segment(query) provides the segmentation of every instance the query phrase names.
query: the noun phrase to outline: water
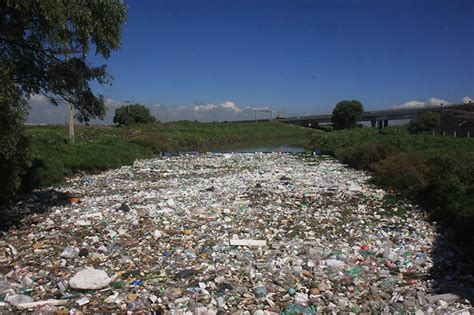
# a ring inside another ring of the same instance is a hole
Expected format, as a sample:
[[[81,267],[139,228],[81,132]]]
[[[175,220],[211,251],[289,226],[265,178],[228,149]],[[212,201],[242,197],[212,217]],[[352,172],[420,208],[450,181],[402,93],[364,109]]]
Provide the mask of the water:
[[[268,153],[272,152],[285,153],[304,153],[305,149],[304,148],[300,146],[285,145],[282,145],[278,146],[269,146],[247,147],[242,147],[230,149],[225,149],[218,152],[229,153],[255,153],[259,152]]]

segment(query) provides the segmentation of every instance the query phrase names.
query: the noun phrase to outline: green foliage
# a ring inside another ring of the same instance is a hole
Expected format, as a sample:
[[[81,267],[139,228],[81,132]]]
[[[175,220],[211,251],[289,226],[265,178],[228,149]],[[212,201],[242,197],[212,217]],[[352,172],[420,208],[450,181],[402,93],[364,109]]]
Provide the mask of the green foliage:
[[[362,118],[363,108],[362,103],[356,100],[344,100],[336,104],[331,117],[334,124],[334,129],[347,129],[357,127],[357,122]]]
[[[420,191],[424,189],[429,179],[426,173],[425,161],[422,155],[416,152],[401,152],[395,153],[395,152],[370,167],[376,175],[376,180],[378,183],[403,192],[412,197],[417,197]]]
[[[51,186],[60,183],[65,177],[81,171],[94,172],[132,164],[136,159],[150,157],[160,152],[186,150],[213,150],[219,147],[234,144],[246,145],[255,141],[268,141],[272,139],[284,139],[285,143],[303,142],[317,131],[296,126],[279,123],[252,123],[248,124],[230,123],[202,123],[186,121],[159,124],[146,124],[127,126],[122,128],[99,126],[83,126],[76,129],[76,146],[68,146],[67,130],[62,126],[28,126],[28,132],[31,138],[33,155],[35,159],[32,165],[24,176],[22,190],[27,191],[35,188]]]
[[[371,169],[375,163],[379,162],[386,158],[398,150],[393,146],[388,144],[378,143],[365,143],[359,146],[353,146],[346,148],[339,148],[335,150],[335,156],[344,163],[352,167],[359,169]]]
[[[28,145],[28,140],[23,123],[26,115],[26,103],[19,95],[14,85],[8,80],[6,69],[0,69],[0,164],[0,202],[4,202],[10,199],[14,196],[21,184],[21,177],[31,161],[31,158]]]
[[[73,104],[78,111],[77,118],[81,121],[87,121],[91,118],[102,118],[105,112],[103,99],[94,95],[89,85],[90,80],[97,80],[101,85],[109,81],[105,65],[94,67],[85,62],[91,46],[95,47],[95,53],[109,58],[111,51],[120,48],[121,29],[126,19],[126,6],[122,1],[116,0],[88,1],[44,0],[18,0],[14,1],[0,0],[0,68],[9,69],[8,78],[27,96],[40,93],[48,97],[53,104],[57,104],[56,96]]]
[[[410,122],[408,129],[410,133],[417,133],[430,131],[435,128],[439,126],[441,119],[441,117],[439,113],[433,112],[424,112]]]
[[[136,124],[144,124],[151,123],[156,121],[155,117],[151,115],[149,109],[142,105],[138,104],[129,104],[131,105],[122,106],[116,109],[115,114],[113,118],[113,122],[119,125],[126,126]]]
[[[431,218],[439,221],[451,227],[455,232],[457,242],[465,249],[467,254],[474,258],[474,249],[472,245],[474,238],[474,182],[474,140],[466,138],[442,137],[426,134],[410,134],[402,127],[391,127],[378,131],[370,128],[343,130],[315,135],[311,142],[312,149],[318,148],[324,153],[333,155],[343,162],[355,167],[373,171],[375,181],[406,195],[414,198],[426,208]]]

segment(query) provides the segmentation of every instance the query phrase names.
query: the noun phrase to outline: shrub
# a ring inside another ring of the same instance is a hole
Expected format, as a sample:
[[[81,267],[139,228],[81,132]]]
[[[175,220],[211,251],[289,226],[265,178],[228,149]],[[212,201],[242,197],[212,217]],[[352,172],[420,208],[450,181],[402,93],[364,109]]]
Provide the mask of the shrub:
[[[426,167],[424,163],[424,159],[421,154],[414,152],[408,153],[400,153],[391,155],[372,166],[372,168],[377,176],[376,180],[381,184],[388,186],[404,192],[413,197],[418,196],[420,191],[424,190],[427,184],[428,179],[426,175]]]
[[[138,104],[133,104],[129,105],[123,106],[116,109],[114,119],[113,117],[113,122],[119,125],[127,125],[138,124],[143,123],[143,124],[155,122],[156,121],[155,117],[151,115],[149,109],[142,105]]]
[[[408,127],[409,132],[412,133],[426,132],[431,130],[434,128],[438,127],[440,123],[440,117],[439,113],[431,112],[425,112],[421,114],[416,118],[411,121]]]
[[[353,146],[350,150],[346,150],[345,163],[352,167],[359,169],[369,169],[371,170],[376,163],[384,159],[388,156],[398,151],[396,148],[388,144],[372,143],[365,143],[359,146]]]

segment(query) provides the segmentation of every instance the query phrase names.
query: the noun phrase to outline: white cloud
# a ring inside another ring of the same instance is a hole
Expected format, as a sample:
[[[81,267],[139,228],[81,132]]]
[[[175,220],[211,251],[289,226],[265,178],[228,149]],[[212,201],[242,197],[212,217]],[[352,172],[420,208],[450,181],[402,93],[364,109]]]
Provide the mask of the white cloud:
[[[463,98],[462,101],[464,104],[473,103],[474,103],[474,100],[471,98],[467,96]]]
[[[231,101],[224,101],[226,102],[216,105],[216,104],[196,105],[194,107],[194,111],[197,112],[205,112],[222,109],[224,110],[228,110],[233,112],[238,113],[242,112],[243,110],[237,106],[236,106],[235,102]]]
[[[125,104],[125,102],[117,100],[111,98],[107,98],[104,100],[104,104],[105,104],[107,108],[117,108]]]
[[[265,111],[270,109],[269,107],[259,106],[253,106],[240,107],[233,101],[228,100],[218,104],[206,103],[197,104],[193,106],[178,105],[172,106],[167,106],[157,103],[146,105],[150,110],[151,114],[161,121],[184,120],[213,121],[254,120],[255,116],[255,110]],[[34,123],[58,123],[62,124],[66,122],[67,114],[67,108],[64,103],[57,106],[49,104],[47,98],[41,95],[31,95],[30,100],[31,108],[29,118],[29,122]],[[111,98],[106,98],[104,102],[106,106],[107,110],[104,120],[91,120],[90,124],[112,124],[112,120],[116,109],[127,104],[127,102],[118,100]],[[259,119],[270,118],[270,112],[260,112],[256,114]]]
[[[38,105],[43,105],[48,104],[50,103],[47,97],[41,94],[31,94],[28,100],[28,102],[31,106]]]
[[[395,108],[420,108],[430,106],[437,106],[446,105],[450,104],[450,102],[444,99],[443,99],[432,97],[425,101],[418,101],[414,100],[406,102],[405,103],[393,106]]]

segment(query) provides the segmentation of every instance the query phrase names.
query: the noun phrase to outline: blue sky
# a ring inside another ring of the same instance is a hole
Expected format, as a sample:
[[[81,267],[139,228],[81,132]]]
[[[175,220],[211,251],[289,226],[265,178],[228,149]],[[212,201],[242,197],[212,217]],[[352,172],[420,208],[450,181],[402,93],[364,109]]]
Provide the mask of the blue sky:
[[[105,96],[112,108],[129,99],[154,107],[163,120],[166,110],[169,119],[194,118],[205,120],[249,114],[252,107],[268,107],[286,114],[329,113],[336,103],[343,99],[358,99],[369,109],[392,107],[410,102],[425,104],[439,99],[457,104],[465,97],[474,97],[474,0],[361,1],[245,1],[172,1],[129,1],[128,21],[123,30],[122,48],[105,61],[114,78],[113,85],[101,87],[94,85],[95,91]],[[90,61],[95,64],[104,63],[102,59],[91,56]],[[231,101],[237,109],[224,105]],[[228,115],[216,116],[217,111]]]

